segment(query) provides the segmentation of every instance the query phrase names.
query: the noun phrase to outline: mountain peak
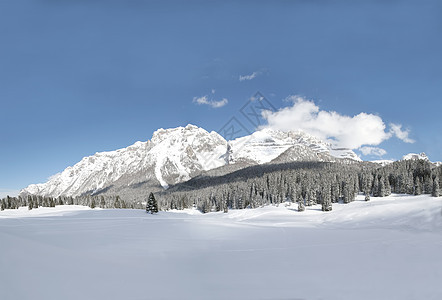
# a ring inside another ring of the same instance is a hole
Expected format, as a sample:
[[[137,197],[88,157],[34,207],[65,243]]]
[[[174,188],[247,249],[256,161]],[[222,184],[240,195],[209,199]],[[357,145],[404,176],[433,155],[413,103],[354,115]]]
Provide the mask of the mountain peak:
[[[422,160],[429,161],[429,159],[427,155],[423,152],[419,154],[414,153],[410,153],[402,157],[402,160]]]
[[[202,135],[207,134],[209,133],[204,129],[199,127],[191,124],[189,124],[184,127],[181,126],[173,128],[169,128],[167,129],[161,128],[155,131],[152,136],[151,141],[156,144],[160,143],[164,140],[173,137],[179,138],[180,137],[185,137],[199,133],[204,134]]]

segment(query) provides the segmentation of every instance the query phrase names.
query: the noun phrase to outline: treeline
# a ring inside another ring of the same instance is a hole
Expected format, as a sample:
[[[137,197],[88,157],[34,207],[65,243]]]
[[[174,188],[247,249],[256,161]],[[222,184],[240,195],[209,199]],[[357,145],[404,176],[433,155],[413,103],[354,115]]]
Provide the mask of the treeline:
[[[322,210],[327,211],[332,209],[332,203],[340,202],[347,203],[352,202],[359,193],[363,193],[367,202],[371,196],[382,197],[395,193],[416,195],[425,194],[431,194],[436,197],[440,195],[440,189],[442,174],[442,167],[436,167],[427,161],[421,160],[399,161],[383,167],[365,163],[359,164],[320,163],[316,162],[264,166],[256,166],[238,171],[224,176],[208,178],[196,178],[186,183],[180,184],[170,190],[160,193],[158,197],[161,210],[197,207],[201,212],[220,211],[227,211],[233,209],[253,208],[266,205],[278,205],[283,202],[297,203],[299,210],[303,210],[306,205],[322,204]]]
[[[105,195],[74,197],[67,197],[61,196],[56,198],[31,195],[26,196],[28,197],[13,197],[7,196],[0,201],[1,210],[8,209],[17,209],[20,207],[28,207],[29,210],[40,207],[54,207],[58,205],[77,205],[88,206],[92,208],[119,208],[124,209],[128,208],[135,209],[143,209],[144,205],[140,202],[126,201],[119,196],[111,196]]]
[[[160,210],[196,208],[203,212],[220,211],[226,212],[230,209],[254,208],[266,205],[278,205],[284,202],[296,203],[300,212],[307,206],[318,204],[322,205],[322,210],[327,211],[332,210],[332,204],[339,202],[348,203],[354,201],[357,194],[362,192],[368,202],[371,196],[382,197],[395,193],[416,195],[427,194],[437,197],[441,195],[442,166],[436,167],[426,160],[408,160],[395,162],[383,167],[369,163],[361,163],[349,164],[322,162],[300,162],[280,164],[252,166],[221,176],[201,176],[194,178],[187,182],[176,185],[155,195]],[[147,199],[142,202],[131,197],[103,195],[76,197],[61,197],[55,198],[30,195],[26,197],[7,197],[1,200],[1,209],[11,209],[26,206],[30,209],[41,207],[53,207],[57,205],[81,205],[104,208],[127,208],[144,209]]]

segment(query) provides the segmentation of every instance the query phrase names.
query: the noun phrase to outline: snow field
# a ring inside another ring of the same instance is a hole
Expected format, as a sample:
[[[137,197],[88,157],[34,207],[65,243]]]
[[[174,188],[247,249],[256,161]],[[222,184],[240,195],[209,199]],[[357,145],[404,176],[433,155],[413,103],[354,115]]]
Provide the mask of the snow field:
[[[156,215],[150,215],[141,210],[103,210],[74,206],[61,206],[50,208],[8,210],[0,212],[0,299],[422,299],[442,299],[442,258],[440,251],[442,244],[442,197],[394,195],[365,202],[362,197],[349,204],[334,204],[331,212],[321,212],[319,206],[307,207],[305,212],[296,212],[296,205],[274,207],[270,206],[251,210],[231,210],[228,214],[218,213],[202,214],[194,210],[162,212]]]

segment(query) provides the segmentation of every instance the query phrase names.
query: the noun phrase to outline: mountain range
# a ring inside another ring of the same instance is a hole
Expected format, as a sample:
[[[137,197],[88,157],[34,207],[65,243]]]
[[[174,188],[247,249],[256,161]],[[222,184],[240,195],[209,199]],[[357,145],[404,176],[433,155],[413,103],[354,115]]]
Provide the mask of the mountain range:
[[[302,131],[292,131],[286,132],[269,129],[264,129],[257,131],[250,135],[228,141],[214,131],[209,132],[202,128],[190,124],[186,126],[168,129],[159,129],[153,133],[152,138],[145,142],[137,142],[126,148],[105,152],[99,152],[91,156],[85,157],[78,163],[51,177],[46,183],[32,184],[20,191],[20,195],[37,195],[54,197],[63,196],[78,196],[91,195],[103,193],[123,194],[132,194],[146,189],[157,191],[168,188],[169,186],[184,182],[198,175],[216,170],[222,173],[226,173],[253,165],[302,161],[316,161],[350,163],[357,163],[362,161],[351,149],[335,149],[332,145]],[[415,155],[410,154],[406,159],[426,158],[425,154]],[[383,165],[390,161],[382,161]]]

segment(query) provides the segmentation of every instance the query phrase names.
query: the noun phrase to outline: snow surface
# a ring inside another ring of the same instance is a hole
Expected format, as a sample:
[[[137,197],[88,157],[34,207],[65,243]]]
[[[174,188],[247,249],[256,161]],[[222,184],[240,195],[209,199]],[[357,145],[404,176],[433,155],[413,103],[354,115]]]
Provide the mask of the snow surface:
[[[7,299],[204,299],[442,299],[442,258],[440,254],[442,243],[442,197],[393,195],[364,202],[362,196],[350,204],[334,204],[332,212],[323,213],[319,206],[307,207],[306,212],[297,212],[295,205],[269,206],[252,210],[231,210],[228,214],[216,213],[202,214],[195,210],[161,212],[156,215],[150,215],[141,210],[96,210],[75,206],[62,206],[51,208],[8,210],[0,212],[0,299]]]

